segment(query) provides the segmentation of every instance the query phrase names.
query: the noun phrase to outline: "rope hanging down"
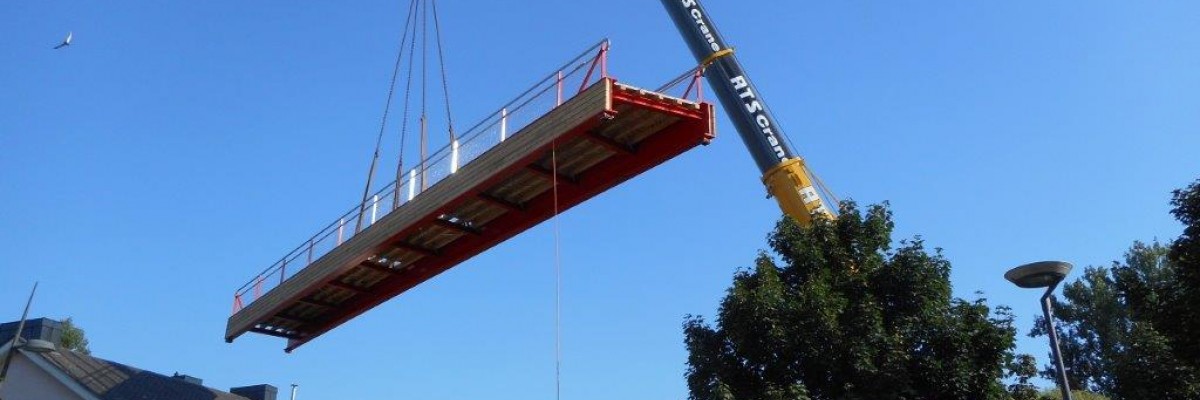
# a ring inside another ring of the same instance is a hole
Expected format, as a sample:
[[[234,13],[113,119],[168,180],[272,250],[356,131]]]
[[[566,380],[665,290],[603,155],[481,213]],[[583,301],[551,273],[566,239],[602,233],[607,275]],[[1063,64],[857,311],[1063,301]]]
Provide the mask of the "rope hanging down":
[[[552,180],[553,203],[554,243],[555,293],[555,400],[561,400],[561,366],[562,362],[561,315],[562,280],[561,255],[559,217],[559,210],[557,156],[557,141],[552,141],[551,148],[551,176],[556,178]]]

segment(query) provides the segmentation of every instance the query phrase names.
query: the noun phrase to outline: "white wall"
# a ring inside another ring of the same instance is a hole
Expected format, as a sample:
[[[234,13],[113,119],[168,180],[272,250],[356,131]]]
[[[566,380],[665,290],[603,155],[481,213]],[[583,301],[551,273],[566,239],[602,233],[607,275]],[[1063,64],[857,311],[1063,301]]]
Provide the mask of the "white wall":
[[[7,400],[84,400],[66,387],[47,372],[30,361],[24,354],[18,353],[13,359],[6,380],[0,390],[0,399]]]

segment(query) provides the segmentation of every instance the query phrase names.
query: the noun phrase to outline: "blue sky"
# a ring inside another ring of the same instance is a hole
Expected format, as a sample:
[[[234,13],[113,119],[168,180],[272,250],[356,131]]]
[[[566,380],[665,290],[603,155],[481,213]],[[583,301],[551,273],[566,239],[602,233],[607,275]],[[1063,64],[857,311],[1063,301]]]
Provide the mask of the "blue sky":
[[[14,321],[34,280],[42,283],[32,314],[75,318],[88,332],[94,354],[158,372],[195,374],[214,387],[300,383],[300,399],[528,399],[554,396],[554,276],[552,228],[541,225],[287,355],[279,339],[248,335],[231,345],[221,340],[233,289],[354,203],[360,195],[407,2],[364,1],[346,5],[224,1],[158,3],[6,2],[0,36],[0,255],[0,314]],[[1200,177],[1200,31],[1200,4],[1190,1],[1053,3],[1037,2],[709,2],[708,8],[796,146],[837,194],[863,203],[892,202],[899,238],[920,235],[952,260],[955,293],[966,298],[981,290],[993,303],[1013,306],[1022,330],[1018,350],[1044,357],[1045,343],[1024,337],[1036,312],[1037,292],[1013,288],[1000,277],[1010,266],[1048,258],[1098,266],[1119,258],[1133,240],[1172,239],[1181,229],[1168,215],[1169,192]],[[764,191],[753,163],[723,115],[715,144],[689,153],[562,215],[564,399],[686,398],[681,325],[684,314],[712,314],[735,268],[749,266],[780,213]],[[658,2],[616,0],[605,2],[441,2],[440,7],[456,121],[474,121],[500,106],[561,62],[604,36],[612,39],[611,73],[625,83],[654,88],[694,63]],[[67,50],[50,50],[70,30],[76,41]]]

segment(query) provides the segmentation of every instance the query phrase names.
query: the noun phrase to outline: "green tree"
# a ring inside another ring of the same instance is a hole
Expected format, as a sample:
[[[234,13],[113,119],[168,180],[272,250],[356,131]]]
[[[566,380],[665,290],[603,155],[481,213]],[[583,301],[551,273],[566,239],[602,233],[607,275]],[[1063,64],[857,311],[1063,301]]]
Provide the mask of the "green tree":
[[[1184,225],[1184,234],[1168,247],[1157,243],[1147,244],[1136,242],[1126,254],[1124,262],[1114,262],[1111,267],[1088,267],[1082,276],[1064,287],[1062,301],[1053,299],[1061,330],[1063,355],[1069,368],[1068,378],[1073,387],[1102,393],[1117,399],[1200,399],[1200,354],[1197,349],[1200,334],[1196,304],[1200,304],[1200,180],[1186,189],[1174,191],[1173,213]],[[1040,318],[1030,336],[1045,336],[1045,321]],[[1053,368],[1047,365],[1042,375],[1053,380]]]
[[[864,214],[852,202],[845,202],[838,220],[817,219],[811,228],[801,228],[785,217],[768,237],[775,257],[760,252],[753,269],[739,271],[723,300],[714,326],[699,317],[689,315],[684,324],[685,342],[689,351],[687,379],[692,400],[762,399],[767,400],[834,399],[1001,399],[1009,397],[1002,379],[1011,356],[1015,333],[1010,312],[1002,306],[994,313],[983,299],[968,301],[952,297],[949,279],[950,264],[937,249],[929,252],[920,238],[900,242],[898,249],[891,250],[893,225],[887,205],[870,206]]]
[[[1010,363],[1010,374],[1017,380],[1008,387],[1010,397],[1014,400],[1039,400],[1039,389],[1030,381],[1037,376],[1038,370],[1036,361],[1033,356],[1026,354],[1022,354],[1015,357]]]
[[[1175,356],[1194,369],[1200,369],[1200,179],[1187,187],[1173,192],[1172,215],[1184,225],[1183,233],[1171,245],[1169,256],[1172,280],[1161,304],[1160,312],[1156,313],[1155,326],[1167,339]]]
[[[1063,290],[1064,300],[1053,299],[1062,340],[1061,346],[1068,369],[1068,378],[1073,388],[1083,389],[1105,394],[1121,399],[1141,399],[1146,398],[1177,399],[1197,398],[1196,373],[1172,353],[1166,339],[1151,322],[1162,306],[1165,294],[1172,285],[1167,248],[1159,243],[1147,244],[1136,242],[1126,254],[1124,262],[1114,262],[1112,267],[1088,267],[1080,278],[1066,285]],[[1030,336],[1046,335],[1044,319],[1039,318]],[[1047,365],[1042,375],[1048,379],[1054,379],[1054,368]]]
[[[63,332],[58,345],[62,348],[85,354],[91,354],[85,334],[84,330],[80,328],[73,322],[72,318],[69,317],[61,321]]]
[[[1086,391],[1076,390],[1072,390],[1072,398],[1075,400],[1109,400],[1110,398],[1102,394]],[[1037,400],[1058,400],[1062,399],[1060,390],[1056,388],[1044,390]]]

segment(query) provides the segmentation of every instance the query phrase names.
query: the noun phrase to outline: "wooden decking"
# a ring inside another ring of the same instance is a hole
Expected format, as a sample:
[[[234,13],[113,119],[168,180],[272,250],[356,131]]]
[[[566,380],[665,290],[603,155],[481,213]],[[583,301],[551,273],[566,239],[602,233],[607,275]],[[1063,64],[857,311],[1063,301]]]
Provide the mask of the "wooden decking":
[[[712,105],[669,97],[603,79],[412,199],[229,317],[225,338],[230,342],[247,331],[288,338],[288,352],[360,314],[554,215],[551,191],[557,180],[559,211],[566,210],[689,149],[712,140],[715,133]],[[551,159],[552,147],[557,155],[557,174]]]

